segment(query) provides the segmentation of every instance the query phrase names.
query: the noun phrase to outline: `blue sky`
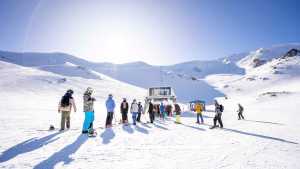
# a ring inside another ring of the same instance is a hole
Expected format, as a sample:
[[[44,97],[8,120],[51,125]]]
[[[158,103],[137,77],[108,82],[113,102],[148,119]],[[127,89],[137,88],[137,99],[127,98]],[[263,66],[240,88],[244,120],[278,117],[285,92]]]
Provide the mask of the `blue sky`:
[[[208,60],[229,55],[235,53],[248,51],[261,47],[268,47],[276,44],[300,42],[300,14],[299,10],[300,1],[296,0],[105,0],[92,0],[88,1],[80,0],[67,1],[55,0],[0,0],[0,50],[23,52],[27,51],[38,52],[66,52],[92,61],[122,63],[136,61],[144,61],[151,64],[160,65],[171,64],[193,60]]]

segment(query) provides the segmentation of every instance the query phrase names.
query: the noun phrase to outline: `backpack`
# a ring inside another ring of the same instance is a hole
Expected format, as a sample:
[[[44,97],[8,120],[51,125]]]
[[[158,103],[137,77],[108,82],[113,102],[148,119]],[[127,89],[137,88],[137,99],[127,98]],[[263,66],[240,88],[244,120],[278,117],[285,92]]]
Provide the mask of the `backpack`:
[[[61,106],[64,107],[68,107],[70,104],[70,100],[71,96],[69,95],[64,95],[61,100]]]
[[[219,106],[220,112],[223,112],[224,110],[224,106],[220,104]]]

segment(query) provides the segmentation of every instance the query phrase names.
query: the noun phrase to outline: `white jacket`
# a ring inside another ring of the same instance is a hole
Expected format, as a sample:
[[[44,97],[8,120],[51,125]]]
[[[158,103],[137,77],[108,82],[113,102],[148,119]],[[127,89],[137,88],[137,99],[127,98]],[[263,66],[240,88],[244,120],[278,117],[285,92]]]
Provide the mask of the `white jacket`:
[[[131,113],[135,112],[138,113],[138,108],[139,110],[138,104],[135,102],[131,104],[131,110],[130,108]]]

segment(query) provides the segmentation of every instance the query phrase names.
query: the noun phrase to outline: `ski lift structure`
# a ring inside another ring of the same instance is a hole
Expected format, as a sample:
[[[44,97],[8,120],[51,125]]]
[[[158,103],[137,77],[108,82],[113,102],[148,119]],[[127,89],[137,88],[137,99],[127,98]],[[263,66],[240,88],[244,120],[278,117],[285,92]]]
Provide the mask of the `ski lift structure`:
[[[164,102],[166,104],[173,104],[175,102],[176,98],[175,92],[174,91],[172,87],[168,86],[166,87],[152,87],[148,89],[148,95],[146,96],[146,100],[147,102],[151,101],[154,104],[161,104],[159,103]]]
[[[206,105],[205,101],[201,100],[194,100],[189,102],[189,107],[191,111],[194,111],[195,110],[195,106],[198,102],[199,103],[202,105],[204,111],[206,111],[206,107],[205,107]]]

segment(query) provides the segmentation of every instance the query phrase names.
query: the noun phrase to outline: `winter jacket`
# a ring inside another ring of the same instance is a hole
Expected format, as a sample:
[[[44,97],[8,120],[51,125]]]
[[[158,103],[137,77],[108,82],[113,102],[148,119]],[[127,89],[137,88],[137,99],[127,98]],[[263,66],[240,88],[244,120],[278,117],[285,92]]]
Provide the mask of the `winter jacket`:
[[[165,112],[165,107],[162,103],[159,107],[161,113],[164,112]]]
[[[115,106],[115,101],[111,98],[113,97],[110,97],[106,100],[106,104],[107,112],[114,112]]]
[[[138,113],[142,113],[143,111],[143,106],[140,104],[138,104]]]
[[[95,100],[92,96],[91,98],[91,94],[90,94],[86,92],[85,94],[84,92],[83,101],[84,101],[83,104],[83,111],[86,112],[94,112],[94,102]]]
[[[69,105],[64,107],[61,105],[61,101],[59,102],[58,109],[59,112],[66,111],[71,112],[72,106],[75,112],[77,111],[77,110],[74,99],[71,97],[69,100]]]
[[[238,112],[243,112],[244,108],[240,105],[239,104],[239,108]]]
[[[133,112],[137,113],[139,110],[138,104],[135,102],[134,101],[131,105],[131,106],[130,112],[133,113]]]
[[[181,109],[179,105],[177,104],[174,105],[175,109],[176,115],[180,115],[181,113]]]
[[[215,106],[215,111],[216,115],[219,114],[221,114],[222,113],[220,109],[220,104],[216,103]]]
[[[195,106],[195,110],[197,113],[201,113],[202,112],[202,108],[201,104],[197,103]]]
[[[129,106],[127,102],[125,101],[123,101],[120,106],[121,113],[122,112],[128,112]]]
[[[149,105],[148,112],[153,112],[153,108],[154,108],[152,103],[150,101]]]

